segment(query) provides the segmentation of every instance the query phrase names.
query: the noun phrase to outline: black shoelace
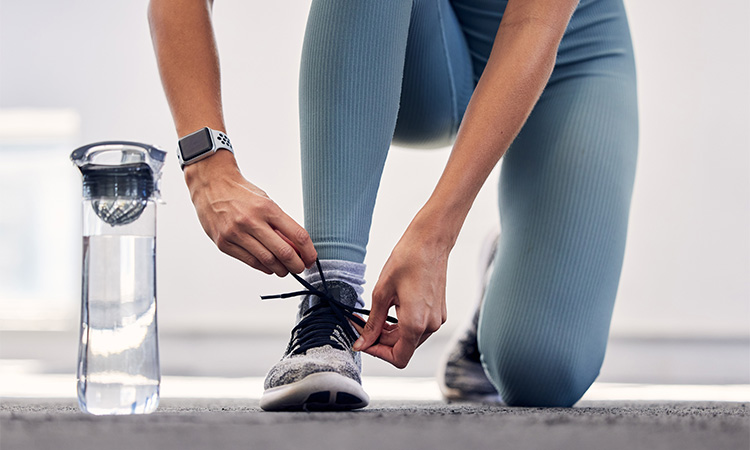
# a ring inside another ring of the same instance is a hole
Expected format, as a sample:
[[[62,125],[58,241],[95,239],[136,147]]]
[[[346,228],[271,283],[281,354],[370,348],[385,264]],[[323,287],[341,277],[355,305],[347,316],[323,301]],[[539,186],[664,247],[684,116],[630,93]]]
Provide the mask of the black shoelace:
[[[316,264],[321,280],[321,289],[316,288],[296,274],[290,274],[307,289],[305,290],[273,295],[260,296],[262,300],[275,299],[283,299],[305,295],[313,295],[319,298],[319,302],[307,310],[300,321],[291,331],[292,338],[286,353],[301,354],[309,349],[325,345],[329,345],[340,350],[350,349],[357,337],[353,327],[349,324],[349,320],[364,328],[365,321],[355,313],[369,315],[370,311],[347,305],[338,300],[338,289],[329,288],[323,273],[320,263],[316,258]],[[387,322],[397,323],[397,319],[387,316]]]

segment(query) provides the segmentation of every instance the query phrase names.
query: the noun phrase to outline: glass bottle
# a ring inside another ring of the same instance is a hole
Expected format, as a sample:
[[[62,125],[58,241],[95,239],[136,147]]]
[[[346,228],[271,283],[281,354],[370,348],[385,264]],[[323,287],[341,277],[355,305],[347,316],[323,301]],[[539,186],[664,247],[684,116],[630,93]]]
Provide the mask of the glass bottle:
[[[156,311],[155,246],[156,216],[156,203],[159,199],[159,183],[165,152],[149,145],[123,141],[111,141],[92,144],[76,149],[70,157],[81,171],[83,180],[83,254],[81,326],[77,374],[79,407],[85,412],[99,415],[110,414],[148,414],[156,409],[159,399],[160,376]]]

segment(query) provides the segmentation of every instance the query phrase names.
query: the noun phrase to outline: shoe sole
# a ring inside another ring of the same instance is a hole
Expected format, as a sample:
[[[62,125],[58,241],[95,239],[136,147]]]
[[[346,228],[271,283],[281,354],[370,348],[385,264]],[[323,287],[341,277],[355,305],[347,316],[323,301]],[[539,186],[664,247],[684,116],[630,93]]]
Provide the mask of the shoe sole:
[[[349,378],[334,372],[323,372],[311,374],[299,381],[265,390],[260,400],[260,407],[266,411],[342,411],[363,408],[369,404],[369,397],[365,392],[360,384]]]
[[[456,402],[485,403],[483,404],[503,404],[503,400],[499,394],[484,394],[468,393],[462,390],[453,388],[446,386],[444,380],[439,380],[438,382],[440,390],[444,400],[449,403]]]

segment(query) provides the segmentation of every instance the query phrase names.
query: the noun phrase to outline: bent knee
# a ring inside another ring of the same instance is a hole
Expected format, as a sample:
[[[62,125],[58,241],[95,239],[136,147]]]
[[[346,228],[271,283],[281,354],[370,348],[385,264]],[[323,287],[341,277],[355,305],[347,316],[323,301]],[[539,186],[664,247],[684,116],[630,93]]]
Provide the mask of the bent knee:
[[[456,132],[455,120],[448,116],[442,117],[426,114],[405,114],[401,110],[395,128],[392,142],[395,145],[403,147],[425,149],[443,148],[452,145],[455,138]]]
[[[452,145],[455,136],[450,132],[446,130],[432,129],[415,129],[399,130],[397,129],[393,137],[392,143],[397,146],[410,148],[423,149],[433,149],[447,147]]]
[[[569,407],[576,403],[588,389],[599,374],[602,358],[595,357],[582,361],[572,355],[557,354],[548,351],[535,354],[513,355],[508,353],[490,356],[480,349],[483,361],[492,381],[498,389],[504,402],[510,406],[547,407]]]

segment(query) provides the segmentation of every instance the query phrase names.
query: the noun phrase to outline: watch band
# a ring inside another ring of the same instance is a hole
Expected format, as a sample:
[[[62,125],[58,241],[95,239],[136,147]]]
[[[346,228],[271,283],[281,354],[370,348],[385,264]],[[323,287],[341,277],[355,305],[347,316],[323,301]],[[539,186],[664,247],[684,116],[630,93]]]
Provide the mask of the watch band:
[[[223,132],[205,127],[179,139],[177,153],[179,162],[182,169],[187,165],[195,163],[212,155],[222,148],[234,153],[230,138]]]
[[[233,153],[234,153],[232,145],[230,140],[226,133],[208,128],[212,135],[214,142],[216,146],[216,150],[221,149],[226,149]]]

